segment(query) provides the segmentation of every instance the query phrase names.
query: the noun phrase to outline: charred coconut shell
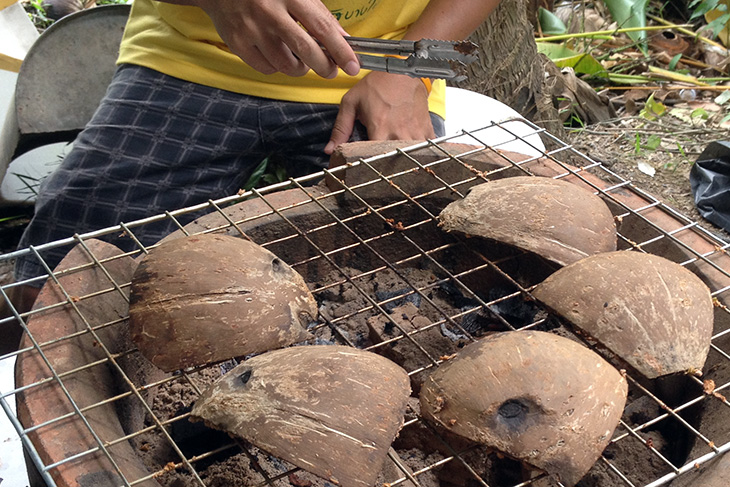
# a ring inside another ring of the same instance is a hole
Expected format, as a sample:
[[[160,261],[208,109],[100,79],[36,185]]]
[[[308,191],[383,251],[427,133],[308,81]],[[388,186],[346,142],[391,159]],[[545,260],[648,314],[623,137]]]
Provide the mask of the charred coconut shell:
[[[515,331],[495,334],[464,347],[455,358],[445,363],[425,381],[420,396],[421,409],[424,417],[456,434],[485,445],[547,472],[567,486],[575,485],[590,469],[609,442],[622,413],[627,393],[627,383],[621,374],[597,354],[572,340],[549,333],[530,331]]]
[[[167,372],[282,347],[310,338],[305,326],[316,318],[317,305],[301,276],[271,252],[247,240],[223,235],[198,235],[168,241],[153,249],[140,263],[132,279],[130,302],[130,324],[131,336],[141,353],[157,366]]]
[[[374,484],[393,441],[402,425],[407,400],[410,394],[409,377],[403,369],[379,355],[345,346],[303,346],[273,351],[248,359],[206,390],[196,402],[192,411],[193,418],[203,420],[210,426],[247,440],[264,450],[339,485],[370,487]]]
[[[630,251],[620,251],[591,257],[559,270],[536,287],[532,295],[577,327],[583,330],[642,374],[651,379],[668,374],[694,369],[701,370],[709,352],[713,326],[713,305],[709,289],[695,274],[674,262],[654,255]]]
[[[592,193],[569,182],[548,178],[524,176],[500,179],[472,187],[466,197],[449,204],[439,215],[440,225],[448,232],[456,231],[471,236],[478,236],[506,243],[537,254],[561,265],[567,265],[590,255],[616,250],[616,232],[612,214],[602,199]]]

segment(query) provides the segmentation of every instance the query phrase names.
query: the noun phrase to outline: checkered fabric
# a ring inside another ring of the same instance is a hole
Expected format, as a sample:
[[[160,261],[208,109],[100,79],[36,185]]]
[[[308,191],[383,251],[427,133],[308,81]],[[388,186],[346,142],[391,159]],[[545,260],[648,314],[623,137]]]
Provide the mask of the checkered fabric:
[[[289,175],[295,177],[317,171],[328,165],[328,157],[323,153],[338,111],[337,105],[285,102],[242,95],[183,81],[140,66],[123,65],[117,71],[104,99],[90,122],[77,138],[71,151],[56,171],[42,183],[33,218],[20,241],[19,249],[193,205],[236,193],[263,159],[267,157],[286,162]],[[134,233],[145,245],[153,243],[177,228],[168,220],[138,228]],[[18,281],[46,273],[33,256],[16,261],[15,275]],[[70,249],[57,248],[44,252],[43,257],[52,269]],[[351,140],[362,140],[368,138],[364,126],[358,124]],[[443,135],[443,119],[431,114],[437,135]],[[133,242],[129,239],[111,241],[126,251],[132,250]],[[198,216],[191,214],[183,224]]]

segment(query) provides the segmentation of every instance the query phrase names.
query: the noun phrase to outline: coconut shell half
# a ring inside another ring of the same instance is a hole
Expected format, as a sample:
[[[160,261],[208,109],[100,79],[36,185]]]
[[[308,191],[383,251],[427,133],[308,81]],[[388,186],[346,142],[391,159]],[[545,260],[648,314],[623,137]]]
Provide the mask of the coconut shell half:
[[[410,394],[409,378],[405,371],[394,363],[374,353],[343,346],[302,346],[269,352],[249,359],[232,370],[203,393],[192,408],[192,416],[211,426],[247,440],[261,449],[339,485],[370,487],[374,484],[393,441],[402,425],[406,404]]]
[[[532,331],[516,331],[495,334],[465,346],[455,358],[445,363],[425,381],[420,395],[421,411],[425,418],[456,434],[485,445],[540,469],[555,477],[566,486],[575,485],[590,469],[609,442],[622,414],[627,394],[627,382],[621,374],[597,354],[572,340],[549,333]]]
[[[709,352],[713,326],[713,305],[709,289],[695,274],[681,266],[662,257],[633,251],[620,251],[591,257],[559,270],[536,287],[533,296],[577,327],[583,330],[642,374],[650,379],[691,369],[701,370]]]
[[[132,278],[130,302],[130,327],[132,339],[146,358],[166,372],[284,347],[311,337],[305,327],[318,316],[316,302],[301,276],[271,252],[247,240],[223,235],[210,234],[187,237],[168,241],[151,250],[140,263]]]
[[[592,193],[569,182],[548,178],[524,176],[500,179],[472,187],[466,197],[450,204],[439,214],[440,226],[448,232],[456,231],[471,236],[478,236],[506,243],[537,254],[560,265],[567,265],[590,255],[616,250],[616,232],[612,214],[602,199]]]

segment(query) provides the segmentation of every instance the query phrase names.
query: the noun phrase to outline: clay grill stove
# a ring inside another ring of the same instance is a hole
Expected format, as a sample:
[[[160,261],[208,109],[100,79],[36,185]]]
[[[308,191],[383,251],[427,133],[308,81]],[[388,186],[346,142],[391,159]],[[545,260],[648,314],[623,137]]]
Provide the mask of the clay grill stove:
[[[17,358],[16,389],[1,391],[0,402],[16,428],[37,471],[36,485],[109,486],[157,485],[173,472],[183,473],[195,485],[207,485],[200,470],[216,457],[243,453],[256,476],[248,485],[306,485],[297,469],[262,459],[262,453],[248,444],[227,438],[191,452],[177,432],[189,414],[184,410],[166,416],[153,409],[155,390],[182,385],[199,394],[198,369],[164,375],[144,367],[125,336],[129,283],[135,260],[149,250],[136,242],[135,231],[162,219],[173,219],[183,233],[222,232],[249,238],[277,254],[303,275],[322,304],[315,328],[322,340],[364,348],[390,356],[401,347],[414,351],[405,368],[414,379],[438,367],[445,358],[427,344],[428,333],[450,338],[454,344],[475,339],[466,323],[486,316],[489,330],[550,329],[554,319],[538,308],[526,318],[511,310],[529,303],[530,289],[556,269],[544,260],[496,243],[487,251],[477,251],[469,240],[439,231],[435,216],[448,202],[464,196],[470,186],[491,179],[525,174],[562,178],[597,192],[612,208],[619,233],[619,248],[658,254],[692,269],[708,284],[715,299],[715,327],[710,354],[702,377],[688,375],[664,381],[647,381],[629,371],[630,396],[625,413],[611,443],[592,471],[591,485],[654,486],[691,481],[728,462],[730,446],[730,404],[724,397],[730,384],[730,317],[725,304],[730,296],[730,259],[726,254],[727,243],[566,144],[532,126],[554,148],[533,159],[483,144],[485,130],[513,133],[498,124],[453,138],[406,146],[390,143],[353,145],[339,155],[341,166],[307,177],[1,256],[5,262],[30,252],[43,262],[44,249],[75,244],[75,249],[57,270],[47,269],[50,278],[33,311],[17,316],[28,332],[21,350],[0,360]],[[529,480],[507,480],[495,477],[476,448],[441,436],[421,420],[414,405],[392,450],[382,481],[392,486],[432,485],[445,470],[456,485],[559,485],[538,473]],[[148,435],[159,437],[174,457],[153,465],[142,461]],[[408,330],[389,311],[405,302],[418,303],[420,321]],[[391,327],[391,336],[358,333],[351,323],[381,320]],[[439,455],[423,455],[418,466],[410,462],[414,439],[439,446]],[[137,244],[134,251],[123,253],[97,239],[120,234]],[[371,284],[385,274],[396,285],[387,289]],[[459,303],[446,308],[437,296],[458,296]],[[18,419],[10,413],[10,402],[18,401]],[[329,185],[315,185],[325,175]],[[504,460],[492,458],[501,471]],[[413,269],[431,277],[419,279]],[[1,288],[5,300],[11,286]]]

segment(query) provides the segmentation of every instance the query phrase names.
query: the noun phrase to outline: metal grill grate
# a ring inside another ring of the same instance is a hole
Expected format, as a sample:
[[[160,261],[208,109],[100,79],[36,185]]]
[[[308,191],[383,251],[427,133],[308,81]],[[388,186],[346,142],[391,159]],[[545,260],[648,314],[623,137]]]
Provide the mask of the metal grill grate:
[[[703,465],[730,450],[730,404],[723,396],[730,384],[730,329],[727,302],[730,279],[726,242],[553,136],[532,125],[528,135],[516,136],[510,123],[407,147],[386,142],[377,156],[363,156],[373,144],[354,145],[341,157],[346,164],[322,173],[0,256],[5,263],[30,253],[45,266],[49,279],[34,311],[2,320],[2,327],[17,319],[27,331],[21,350],[0,360],[18,360],[16,389],[1,391],[0,402],[18,431],[31,459],[47,485],[221,485],[207,470],[218,461],[228,472],[248,466],[242,485],[322,485],[327,484],[240,441],[217,437],[204,440],[188,428],[186,407],[228,364],[164,374],[146,367],[125,335],[129,282],[135,259],[149,251],[135,237],[137,229],[164,219],[174,220],[182,233],[221,232],[248,238],[272,251],[304,276],[320,304],[320,316],[313,328],[318,342],[347,344],[397,358],[414,380],[434,369],[462,346],[489,331],[527,329],[564,331],[556,320],[529,299],[531,289],[556,269],[548,262],[500,244],[486,246],[439,231],[436,216],[448,202],[464,196],[469,187],[487,180],[525,174],[563,178],[597,192],[612,208],[619,232],[619,249],[659,254],[697,272],[710,287],[715,303],[715,332],[705,374],[650,382],[629,373],[630,395],[624,415],[608,448],[581,485],[657,486],[695,477]],[[384,485],[453,485],[560,485],[543,474],[528,472],[501,456],[444,436],[420,418],[414,401],[381,477]],[[539,157],[527,157],[484,143],[500,130],[503,141],[529,143],[529,136],[539,133],[551,148]],[[77,247],[57,270],[49,269],[42,257],[48,248],[72,245]],[[122,252],[98,240],[115,236],[135,243],[135,251]],[[168,411],[159,409],[163,390],[168,391]],[[2,286],[6,301],[12,288],[25,282]],[[9,408],[17,400],[19,422]],[[151,447],[152,438],[162,446]]]

